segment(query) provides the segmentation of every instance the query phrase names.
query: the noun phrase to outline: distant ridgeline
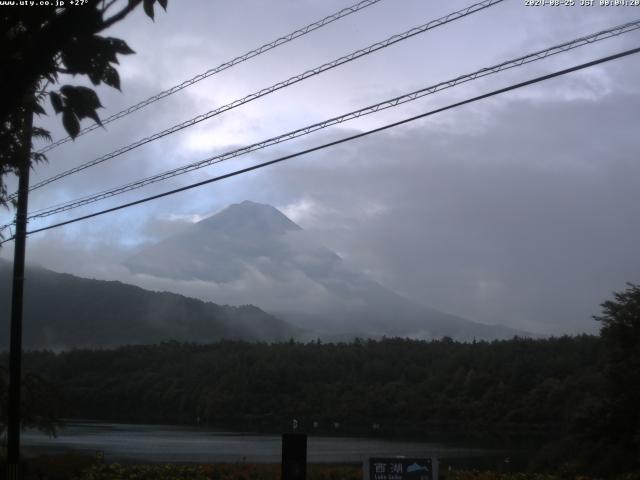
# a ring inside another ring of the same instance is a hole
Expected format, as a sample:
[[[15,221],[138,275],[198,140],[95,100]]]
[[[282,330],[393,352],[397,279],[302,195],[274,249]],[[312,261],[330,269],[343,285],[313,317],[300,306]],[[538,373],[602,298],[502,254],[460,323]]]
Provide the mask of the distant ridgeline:
[[[201,297],[209,302],[165,292],[156,292],[119,282],[88,279],[35,267],[28,268],[25,280],[24,346],[28,348],[46,348],[56,350],[159,343],[165,341],[209,343],[222,339],[276,342],[290,339],[339,341],[357,338],[401,337],[431,339],[447,336],[457,340],[504,339],[534,335],[501,325],[482,324],[417,303],[381,285],[328,249],[274,207],[247,201],[228,207],[215,215],[188,226],[181,233],[142,247],[120,267],[129,271],[132,278],[153,279],[152,284],[166,285],[169,290],[186,291],[179,287],[196,282]],[[12,265],[0,259],[0,331],[8,331]],[[0,335],[0,350],[8,348],[8,335]],[[244,306],[236,307],[218,305],[225,302]]]
[[[249,340],[282,341],[299,335],[300,330],[252,305],[237,307],[217,304],[166,292],[155,292],[119,282],[87,279],[35,267],[28,267],[25,281],[24,344],[26,348],[45,348],[57,350],[79,347],[112,347],[128,344],[158,343],[170,339],[183,341],[212,342],[223,338]],[[9,332],[9,313],[11,286],[11,264],[0,259],[0,332]],[[8,350],[9,335],[1,334],[0,339],[0,350]]]

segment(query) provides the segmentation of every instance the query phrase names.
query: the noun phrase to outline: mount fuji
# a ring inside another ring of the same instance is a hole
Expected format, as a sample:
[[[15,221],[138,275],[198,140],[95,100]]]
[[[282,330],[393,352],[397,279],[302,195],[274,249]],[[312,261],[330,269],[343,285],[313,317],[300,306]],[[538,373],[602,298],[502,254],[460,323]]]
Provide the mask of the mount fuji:
[[[139,279],[171,285],[181,293],[220,303],[253,304],[287,322],[306,330],[308,338],[346,339],[356,337],[400,336],[429,339],[448,336],[458,340],[511,338],[515,335],[530,336],[526,333],[503,326],[478,323],[422,305],[383,286],[351,266],[335,253],[317,242],[314,238],[273,206],[244,201],[190,226],[179,234],[168,237],[156,244],[144,247],[126,261],[125,266]]]

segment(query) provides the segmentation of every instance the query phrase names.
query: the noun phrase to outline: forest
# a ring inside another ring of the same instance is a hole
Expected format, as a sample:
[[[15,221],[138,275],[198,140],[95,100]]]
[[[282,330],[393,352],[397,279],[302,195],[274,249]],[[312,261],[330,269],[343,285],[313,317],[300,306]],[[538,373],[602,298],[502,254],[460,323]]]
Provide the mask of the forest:
[[[392,338],[344,343],[300,342],[258,343],[225,340],[210,344],[170,342],[106,349],[27,352],[24,357],[25,379],[25,424],[49,427],[62,417],[125,422],[186,424],[238,430],[281,432],[289,429],[296,418],[300,430],[315,434],[384,436],[442,440],[448,435],[484,441],[523,438],[537,443],[537,465],[567,463],[590,471],[621,472],[639,469],[640,449],[640,287],[634,285],[603,305],[600,335],[537,339],[517,338],[509,340],[461,343],[445,338],[428,341]],[[0,397],[6,397],[6,369],[8,354],[0,354]]]
[[[167,342],[156,345],[122,347],[114,350],[77,350],[59,353],[35,351],[24,356],[27,370],[38,373],[52,388],[46,405],[52,418],[79,418],[127,422],[187,424],[257,431],[285,431],[295,417],[303,431],[320,434],[358,434],[442,439],[446,435],[486,441],[522,437],[553,445],[544,455],[564,453],[559,441],[572,440],[607,396],[607,382],[603,367],[604,351],[602,340],[594,335],[536,340],[514,338],[508,341],[459,343],[446,339],[428,342],[403,339],[367,340],[347,344],[299,343],[292,342],[273,344],[224,341],[208,345]]]
[[[367,428],[376,422],[382,431],[392,434],[428,431],[438,425],[461,430],[490,429],[522,429],[552,434],[581,405],[604,388],[600,367],[601,345],[596,337],[582,336],[543,340],[516,339],[498,342],[457,343],[447,339],[429,342],[400,339],[370,340],[339,344],[285,342],[274,344],[227,341],[206,345],[165,342],[160,344],[124,347],[113,350],[75,350],[57,354],[45,351],[30,352],[25,357],[25,368],[38,373],[58,390],[63,399],[59,416],[67,418],[88,418],[106,420],[240,426],[244,428],[282,428],[295,417],[303,428],[312,428],[314,422],[322,429],[351,430]]]

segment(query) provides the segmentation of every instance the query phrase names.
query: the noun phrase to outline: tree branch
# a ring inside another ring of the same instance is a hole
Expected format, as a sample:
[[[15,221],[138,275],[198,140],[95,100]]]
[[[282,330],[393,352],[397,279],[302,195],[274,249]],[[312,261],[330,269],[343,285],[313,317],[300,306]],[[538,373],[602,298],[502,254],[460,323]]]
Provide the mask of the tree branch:
[[[142,0],[134,0],[129,2],[129,4],[119,12],[115,14],[109,18],[103,21],[102,30],[103,30],[116,23],[124,18],[140,4]]]
[[[105,5],[103,0],[102,12],[103,14],[117,2],[119,0],[112,0],[110,1]]]

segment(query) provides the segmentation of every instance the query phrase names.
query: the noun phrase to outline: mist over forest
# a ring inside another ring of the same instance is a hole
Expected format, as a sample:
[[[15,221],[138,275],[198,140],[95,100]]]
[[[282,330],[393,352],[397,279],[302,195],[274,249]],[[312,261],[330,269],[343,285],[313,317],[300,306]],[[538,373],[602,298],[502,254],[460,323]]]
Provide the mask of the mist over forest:
[[[11,480],[102,480],[187,478],[198,480],[307,480],[337,480],[640,480],[640,143],[638,110],[640,95],[640,0],[353,0],[291,1],[130,0],[18,1],[0,1],[0,470]]]
[[[519,338],[504,341],[459,343],[447,338],[435,341],[419,341],[406,339],[360,340],[350,343],[297,342],[263,343],[228,341],[205,345],[169,342],[154,345],[129,346],[111,350],[31,351],[25,355],[25,367],[45,379],[49,394],[46,413],[53,418],[85,418],[110,422],[190,425],[211,428],[263,432],[290,431],[292,419],[298,420],[300,431],[315,435],[358,435],[429,440],[449,438],[489,444],[521,443],[531,450],[530,468],[547,469],[569,458],[580,468],[593,472],[622,471],[635,465],[633,432],[637,411],[636,371],[615,371],[622,366],[611,337],[582,336],[536,340]],[[2,355],[0,362],[6,365],[7,357]]]

